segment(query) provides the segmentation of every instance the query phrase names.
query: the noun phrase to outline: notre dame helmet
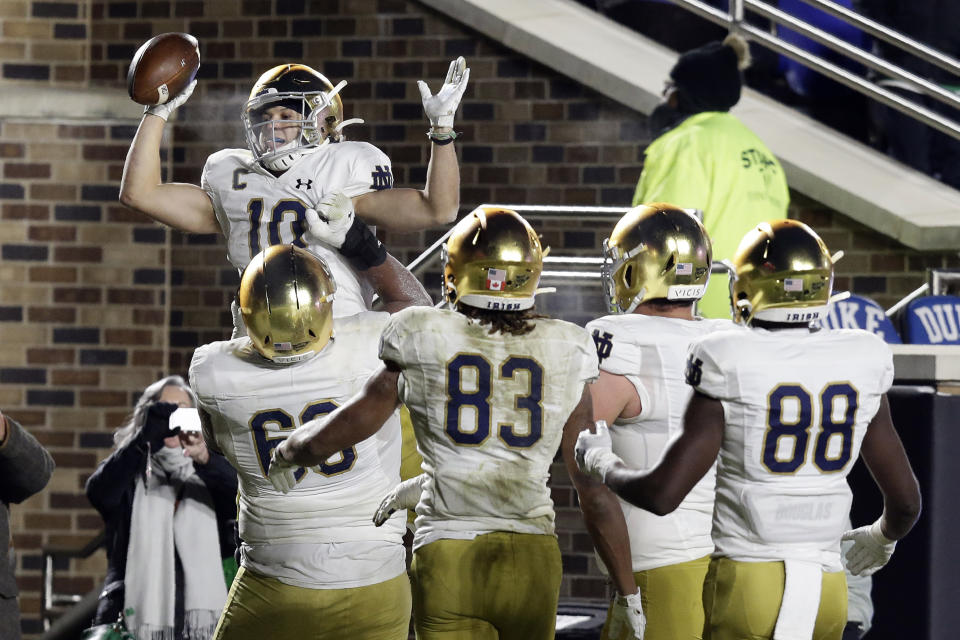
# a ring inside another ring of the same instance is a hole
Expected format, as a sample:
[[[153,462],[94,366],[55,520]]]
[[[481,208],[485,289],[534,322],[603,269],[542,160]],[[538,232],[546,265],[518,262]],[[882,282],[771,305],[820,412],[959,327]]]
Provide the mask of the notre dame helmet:
[[[542,271],[543,253],[538,236],[526,220],[513,210],[491,207],[484,207],[473,212],[456,224],[442,249],[444,298],[452,305],[460,303],[476,308],[505,311],[525,310],[532,307]]]
[[[712,261],[712,245],[704,227],[691,212],[666,203],[653,203],[634,207],[621,217],[609,237],[604,242],[604,263],[600,272],[611,313],[630,313],[641,303],[655,299],[675,301],[695,301],[704,295],[709,278]]]
[[[733,258],[734,275],[730,278],[730,293],[734,319],[737,323],[748,324],[755,319],[763,321],[807,324],[825,316],[831,295],[834,271],[832,259],[824,242],[810,227],[799,221],[784,219],[761,223],[743,237]]]
[[[242,110],[242,116],[249,148],[257,160],[268,169],[282,171],[288,168],[309,149],[340,140],[343,126],[343,104],[338,93],[346,83],[342,82],[335,87],[325,76],[308,66],[300,64],[283,64],[266,71],[256,82]],[[267,146],[264,142],[276,138],[274,127],[280,124],[284,126],[299,126],[300,134],[298,138],[277,149]],[[264,119],[264,112],[274,106],[284,106],[301,114],[301,120],[272,121]]]
[[[333,330],[332,307],[336,286],[328,266],[319,258],[305,249],[287,244],[270,246],[254,257],[243,272],[239,292],[239,307],[248,335],[257,351],[265,357],[279,363],[288,363],[300,361],[323,349],[330,339]]]

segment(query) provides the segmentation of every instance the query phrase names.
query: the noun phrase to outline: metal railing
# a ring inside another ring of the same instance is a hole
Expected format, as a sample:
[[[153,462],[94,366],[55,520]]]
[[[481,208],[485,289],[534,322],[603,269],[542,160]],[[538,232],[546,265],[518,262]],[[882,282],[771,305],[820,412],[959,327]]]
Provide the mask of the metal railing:
[[[884,312],[889,317],[906,307],[910,302],[925,295],[933,295],[956,294],[960,288],[960,270],[955,269],[936,268],[928,270],[928,281],[911,292]]]
[[[740,33],[745,37],[878,101],[960,141],[960,123],[889,90],[881,84],[860,76],[746,21],[745,16],[748,11],[775,24],[782,25],[882,75],[915,93],[928,96],[946,105],[960,108],[960,96],[928,80],[894,65],[811,24],[787,14],[770,3],[757,0],[730,0],[728,13],[698,0],[670,0],[676,4],[705,19]],[[807,3],[911,55],[960,77],[960,61],[944,53],[828,0],[802,0]]]
[[[481,204],[473,210],[471,214],[487,208],[502,208],[514,210],[528,220],[547,219],[577,219],[589,214],[591,220],[603,222],[615,223],[631,207],[572,206],[550,205],[521,205]],[[436,241],[406,266],[415,275],[420,276],[425,268],[440,256],[442,246],[447,241],[453,229],[452,226]],[[597,277],[599,277],[599,264],[603,259],[595,257],[564,257],[547,255],[544,262],[555,267],[597,264]]]
[[[105,544],[105,532],[101,531],[82,548],[48,547],[42,549],[42,581],[41,618],[45,630],[49,630],[54,619],[57,615],[85,600],[85,594],[69,594],[57,593],[54,589],[54,573],[56,569],[58,560],[69,560],[75,558],[86,559]],[[96,597],[93,601],[94,612],[96,607]]]
[[[545,205],[481,204],[472,211],[468,215],[486,208],[504,208],[513,210],[522,215],[529,220],[542,219],[574,219],[581,218],[585,215],[590,215],[591,220],[615,223],[630,207],[575,206]],[[440,254],[442,246],[448,239],[453,228],[451,227],[429,247],[407,265],[408,269],[417,276],[421,275],[426,266],[432,263]],[[545,262],[556,264],[578,264],[578,260],[594,261],[600,258],[576,258],[569,262],[564,258],[546,256]]]
[[[582,219],[586,214],[593,221],[610,223],[610,229],[631,207],[568,206],[554,205],[507,205],[481,204],[470,213],[491,207],[510,209],[519,213],[529,220],[546,219]],[[543,279],[555,278],[565,280],[595,280],[599,285],[600,269],[604,258],[596,256],[560,256],[546,255],[544,259]],[[417,277],[440,256],[442,246],[448,239],[453,229],[451,228],[406,266]],[[727,265],[719,262],[713,262],[711,273],[726,273],[730,270]]]
[[[586,214],[591,214],[591,220],[614,223],[630,208],[622,207],[561,206],[543,205],[505,205],[483,204],[474,209],[471,213],[488,207],[513,209],[530,220],[543,219],[572,219],[581,218]],[[544,258],[543,279],[575,280],[600,283],[600,268],[604,259],[596,256],[548,256]],[[934,295],[945,293],[949,287],[960,288],[960,269],[929,269],[927,281],[884,312],[889,317],[908,305],[911,301],[927,293]],[[441,249],[452,231],[452,227],[406,266],[416,276],[421,276],[424,270],[440,257]],[[710,273],[730,273],[729,264],[714,261]]]

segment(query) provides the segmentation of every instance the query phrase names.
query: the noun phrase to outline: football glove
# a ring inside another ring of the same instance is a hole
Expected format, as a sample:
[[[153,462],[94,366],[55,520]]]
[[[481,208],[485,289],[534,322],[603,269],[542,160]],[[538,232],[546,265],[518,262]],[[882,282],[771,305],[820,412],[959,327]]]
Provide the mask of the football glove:
[[[842,541],[853,540],[853,546],[848,549],[845,556],[846,568],[855,576],[870,576],[884,566],[892,557],[897,541],[888,539],[881,531],[881,518],[870,525],[847,531],[842,535]]]
[[[282,444],[272,449],[270,464],[267,478],[276,490],[286,494],[297,484],[297,480],[295,476],[298,466],[286,460],[281,453]]]
[[[425,113],[434,129],[442,127],[452,128],[454,123],[454,116],[466,88],[470,72],[466,65],[464,58],[462,56],[451,62],[444,82],[437,94],[432,95],[426,83],[422,79],[417,83],[423,103]]]
[[[584,473],[603,482],[607,474],[614,465],[622,462],[619,456],[612,452],[612,442],[606,422],[601,420],[596,422],[596,433],[592,433],[588,430],[580,431],[575,447],[575,457],[578,468]]]
[[[637,640],[643,640],[646,620],[642,607],[641,594],[639,590],[635,593],[627,596],[616,595],[609,615],[608,626],[609,638],[629,638]]]
[[[154,115],[161,118],[166,121],[171,113],[183,104],[192,94],[197,84],[197,80],[194,80],[179,93],[165,103],[146,107],[143,113]]]
[[[426,474],[420,474],[399,484],[383,498],[373,518],[374,524],[378,527],[384,524],[394,512],[400,509],[413,509],[419,501],[423,485],[427,478]]]
[[[326,195],[319,203],[316,209],[308,208],[305,212],[307,227],[306,233],[310,242],[324,243],[338,249],[342,246],[349,230],[355,219],[355,214],[352,199],[341,192],[335,192]]]
[[[305,214],[307,229],[305,235],[307,241],[324,243],[337,249],[357,271],[363,271],[381,264],[386,260],[387,254],[386,249],[367,225],[355,215],[352,199],[342,193],[337,192],[329,194],[322,199],[316,209],[306,209]]]

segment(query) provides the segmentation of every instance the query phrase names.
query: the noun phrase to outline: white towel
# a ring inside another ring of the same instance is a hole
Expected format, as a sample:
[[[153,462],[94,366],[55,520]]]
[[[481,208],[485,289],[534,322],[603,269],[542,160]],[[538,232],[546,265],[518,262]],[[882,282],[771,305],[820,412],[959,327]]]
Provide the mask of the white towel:
[[[822,584],[822,569],[820,563],[795,560],[784,560],[785,579],[783,596],[772,640],[812,640],[814,628],[819,607]]]

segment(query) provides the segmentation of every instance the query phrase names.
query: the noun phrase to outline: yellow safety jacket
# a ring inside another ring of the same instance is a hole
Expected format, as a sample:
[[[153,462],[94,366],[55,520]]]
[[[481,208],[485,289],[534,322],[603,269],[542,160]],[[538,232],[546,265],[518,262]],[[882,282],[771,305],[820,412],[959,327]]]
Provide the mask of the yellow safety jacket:
[[[703,212],[703,222],[713,244],[714,261],[731,258],[744,235],[759,222],[787,217],[789,194],[783,170],[777,159],[761,140],[734,116],[726,112],[704,112],[691,116],[653,141],[646,150],[644,167],[635,192],[633,204],[668,202],[680,207],[698,209]],[[716,272],[711,278],[707,293],[698,305],[699,313],[707,317],[730,318],[728,278]]]

